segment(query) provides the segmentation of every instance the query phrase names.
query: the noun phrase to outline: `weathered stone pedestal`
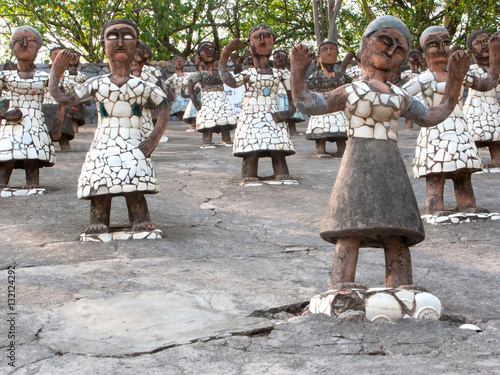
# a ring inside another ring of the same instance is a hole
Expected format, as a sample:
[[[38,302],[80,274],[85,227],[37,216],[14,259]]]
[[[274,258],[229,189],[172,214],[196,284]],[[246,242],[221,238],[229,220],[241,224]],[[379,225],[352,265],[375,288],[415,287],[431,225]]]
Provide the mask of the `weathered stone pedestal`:
[[[45,189],[43,188],[2,188],[4,189],[0,189],[0,197],[22,196],[37,195],[41,195],[45,193]]]
[[[128,230],[124,230],[123,228],[117,229],[110,228],[110,232],[106,233],[94,234],[90,234],[82,233],[80,236],[80,241],[89,242],[106,242],[118,240],[129,240],[152,239],[161,239],[163,235],[161,230],[157,229],[152,231],[146,231],[136,232]]]
[[[388,288],[372,288],[370,289],[353,289],[331,290],[316,296],[312,297],[309,307],[310,312],[315,313],[320,313],[341,318],[348,315],[360,317],[364,316],[364,320],[371,321],[394,321],[401,319],[439,320],[441,312],[441,304],[438,298],[429,293],[420,291],[404,289]]]

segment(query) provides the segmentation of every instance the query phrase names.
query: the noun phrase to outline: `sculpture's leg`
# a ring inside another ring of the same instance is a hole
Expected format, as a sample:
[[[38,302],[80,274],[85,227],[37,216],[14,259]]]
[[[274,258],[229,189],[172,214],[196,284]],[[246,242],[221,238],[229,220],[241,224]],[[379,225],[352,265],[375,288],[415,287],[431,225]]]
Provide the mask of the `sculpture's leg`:
[[[289,172],[286,160],[286,156],[284,152],[280,151],[270,151],[272,163],[274,174],[274,178],[278,180],[288,179],[292,179]]]
[[[500,167],[500,143],[493,143],[489,144],[489,150],[493,167]]]
[[[75,135],[79,133],[79,131],[78,120],[72,119],[72,124],[74,132]]]
[[[315,145],[316,157],[320,159],[325,158],[330,158],[333,156],[326,152],[326,139],[324,138],[322,139],[316,139],[315,141]]]
[[[292,121],[291,121],[287,122],[287,123],[289,130],[290,135],[294,135],[297,134],[296,125],[296,123]]]
[[[443,194],[444,188],[445,178],[444,174],[435,174],[426,176],[426,210],[427,214],[434,214],[440,211],[442,212],[444,208],[443,199]]]
[[[12,160],[11,161],[7,161],[3,162],[0,163],[0,188],[6,187],[8,185],[14,166],[15,162],[16,161]]]
[[[231,140],[231,136],[230,131],[227,127],[223,127],[221,131],[221,135],[223,144],[230,145],[232,144]]]
[[[71,147],[68,139],[66,135],[62,134],[59,140],[59,142],[61,149],[62,152],[66,152],[71,151]]]
[[[183,117],[183,112],[179,112],[176,116],[176,121],[182,121]]]
[[[404,129],[408,130],[412,130],[414,129],[413,126],[413,120],[406,120],[405,122]]]
[[[157,229],[151,222],[147,203],[145,195],[141,192],[124,193],[129,213],[129,217],[132,231],[151,231]]]
[[[90,215],[90,224],[85,230],[85,234],[92,234],[105,233],[109,232],[110,216],[111,203],[112,195],[101,195],[95,196],[91,198]]]
[[[196,119],[192,119],[190,122],[190,129],[188,130],[195,131],[196,131]]]
[[[25,160],[24,163],[25,172],[26,176],[26,187],[29,188],[35,188],[39,186],[39,171],[40,167],[39,162],[38,160]]]
[[[211,129],[204,129],[202,135],[202,143],[203,145],[207,145],[212,144],[213,130],[213,129],[209,128]]]
[[[354,282],[359,251],[360,240],[355,238],[338,238],[337,241],[330,280],[330,289],[335,289],[337,285],[346,282]]]
[[[470,173],[461,173],[453,178],[454,185],[455,191],[455,195],[458,208],[460,212],[472,213],[481,212],[489,212],[488,210],[482,209],[477,209],[472,185]]]
[[[385,240],[384,243],[385,260],[386,268],[386,287],[395,288],[402,285],[413,285],[411,258],[409,248],[404,243],[401,238],[396,237],[392,237]]]
[[[346,146],[346,142],[345,139],[336,139],[337,151],[334,155],[335,157],[342,158],[343,155],[345,151]]]
[[[258,181],[258,170],[259,152],[251,152],[244,155],[242,165],[242,182],[245,183],[245,182]]]

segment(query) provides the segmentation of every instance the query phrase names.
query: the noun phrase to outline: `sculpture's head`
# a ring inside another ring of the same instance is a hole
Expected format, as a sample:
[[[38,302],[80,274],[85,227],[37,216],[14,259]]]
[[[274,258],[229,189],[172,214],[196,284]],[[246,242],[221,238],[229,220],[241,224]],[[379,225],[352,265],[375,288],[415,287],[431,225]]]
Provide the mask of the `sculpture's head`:
[[[140,40],[136,49],[134,57],[132,64],[132,68],[131,70],[133,75],[139,76],[144,66],[149,60],[152,54],[150,47],[145,43]]]
[[[320,63],[327,64],[335,64],[337,60],[338,54],[338,46],[336,42],[326,40],[319,45],[318,52],[318,60]]]
[[[358,53],[358,57],[362,68],[370,67],[379,70],[388,72],[393,71],[398,68],[405,59],[411,46],[412,40],[411,34],[405,24],[397,18],[392,16],[383,16],[371,22],[363,34],[361,47]]]
[[[424,30],[420,38],[420,43],[424,53],[425,58],[428,64],[431,65],[438,63],[447,64],[450,53],[450,47],[451,41],[449,33],[446,28],[439,26],[431,26]]]
[[[198,47],[198,52],[202,61],[206,63],[210,63],[215,61],[216,57],[216,53],[215,46],[212,42],[205,41],[207,42],[202,42]]]
[[[408,55],[408,60],[410,67],[411,70],[414,71],[418,70],[420,67],[420,58],[422,55],[422,53],[418,50],[411,50]]]
[[[480,59],[489,59],[489,43],[490,35],[487,31],[481,30],[477,30],[470,35],[467,40],[467,48],[472,54],[475,60]]]
[[[270,57],[272,53],[274,45],[274,34],[271,28],[265,25],[260,24],[250,29],[249,35],[249,42],[251,54],[254,56],[266,56]]]
[[[35,60],[39,50],[43,44],[43,40],[39,31],[29,26],[22,26],[17,28],[12,32],[11,39],[10,47],[12,50],[14,55],[18,61],[33,61]]]
[[[49,52],[49,58],[52,63],[54,62],[56,58],[60,51],[61,51],[66,48],[60,46],[56,46],[52,48],[51,48]]]
[[[273,51],[273,57],[274,67],[279,68],[285,68],[287,63],[288,57],[286,51],[280,49]]]
[[[103,45],[105,53],[110,62],[122,63],[125,62],[132,62],[138,46],[138,29],[136,25],[133,21],[126,19],[117,19],[110,21],[104,25],[101,31],[101,44]]]
[[[177,71],[178,70],[182,70],[185,65],[185,60],[184,58],[180,56],[175,56],[173,60],[173,64]]]

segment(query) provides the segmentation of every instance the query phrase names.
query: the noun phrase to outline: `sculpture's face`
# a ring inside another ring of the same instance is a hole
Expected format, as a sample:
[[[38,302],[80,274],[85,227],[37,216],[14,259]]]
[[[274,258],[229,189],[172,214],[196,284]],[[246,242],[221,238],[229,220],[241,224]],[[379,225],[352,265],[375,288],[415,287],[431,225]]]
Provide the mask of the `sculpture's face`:
[[[274,45],[274,38],[271,32],[264,29],[260,29],[255,31],[251,34],[249,39],[250,49],[253,56],[271,56]]]
[[[178,70],[182,70],[185,64],[184,60],[180,58],[178,58],[174,60],[174,64],[173,64],[177,71]]]
[[[131,71],[133,75],[139,76],[145,64],[147,59],[141,54],[137,52],[136,53],[132,62],[132,64]]]
[[[212,44],[208,43],[204,43],[201,47],[199,51],[200,57],[203,62],[208,63],[215,61],[215,48]]]
[[[338,51],[337,47],[333,44],[326,44],[322,46],[321,45],[319,52],[319,62],[325,64],[335,64],[337,60],[338,55]]]
[[[31,32],[27,31],[19,31],[12,35],[11,44],[13,53],[17,60],[22,61],[34,61],[36,57],[41,46],[40,45],[37,35]]]
[[[478,34],[475,38],[472,43],[472,47],[471,52],[475,58],[484,59],[489,58],[489,35],[485,33]]]
[[[399,30],[391,28],[378,30],[365,39],[363,46],[363,50],[361,60],[362,65],[374,67],[375,69],[385,71],[393,71],[398,67],[399,67],[406,57],[409,48],[407,40]]]
[[[105,31],[103,43],[106,55],[110,61],[121,62],[132,61],[136,52],[137,44],[137,35],[135,29],[131,26],[127,24],[117,24],[108,27]]]
[[[275,53],[273,57],[274,65],[277,67],[285,67],[287,62],[287,56],[286,54],[282,52],[277,52],[279,53]]]
[[[425,58],[430,65],[437,63],[447,63],[450,53],[450,38],[449,33],[442,31],[431,33],[426,36],[423,42],[423,47]]]
[[[422,54],[419,58],[420,65],[420,69],[423,71],[427,70],[427,61],[426,61],[424,56]]]
[[[413,55],[409,58],[408,62],[409,60],[410,69],[413,71],[415,71],[419,69],[420,65],[420,56],[418,55]]]

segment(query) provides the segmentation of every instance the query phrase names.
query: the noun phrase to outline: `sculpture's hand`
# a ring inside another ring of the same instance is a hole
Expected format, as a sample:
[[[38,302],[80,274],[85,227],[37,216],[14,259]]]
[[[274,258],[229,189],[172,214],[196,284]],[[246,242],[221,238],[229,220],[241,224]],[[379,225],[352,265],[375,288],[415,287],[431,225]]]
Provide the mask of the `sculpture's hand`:
[[[305,78],[306,73],[314,57],[313,53],[303,44],[296,44],[292,49],[290,55],[290,60],[292,75]]]
[[[450,52],[450,57],[454,52],[458,51],[462,51],[462,48],[461,47],[457,45],[453,45],[452,47],[451,45]]]
[[[197,99],[199,98],[195,98],[192,102],[198,112],[199,111],[201,110],[202,105],[200,101],[200,100]]]
[[[58,54],[53,64],[56,67],[65,69],[68,65],[70,61],[76,57],[77,57],[77,55],[65,49]]]
[[[453,53],[450,57],[448,61],[448,73],[451,77],[450,78],[454,81],[461,82],[468,70],[470,65],[470,59],[469,55],[465,52],[460,50]]]
[[[226,45],[225,49],[229,52],[232,53],[239,49],[243,46],[243,43],[240,39],[236,38],[234,39]]]
[[[490,65],[493,64],[499,69],[500,69],[500,35],[494,35],[490,38],[489,43],[490,61]]]
[[[5,112],[3,118],[8,121],[17,123],[18,122],[23,118],[23,114],[21,110],[19,108],[15,108]]]
[[[153,138],[149,137],[148,137],[137,147],[143,152],[146,157],[150,157],[152,153],[158,144]]]
[[[272,113],[273,120],[277,123],[280,122],[282,122],[290,118],[293,114],[294,113],[290,114],[291,113],[287,110],[285,111],[281,111]]]
[[[73,119],[77,116],[78,110],[76,107],[69,107],[67,110],[66,114],[68,118]]]

